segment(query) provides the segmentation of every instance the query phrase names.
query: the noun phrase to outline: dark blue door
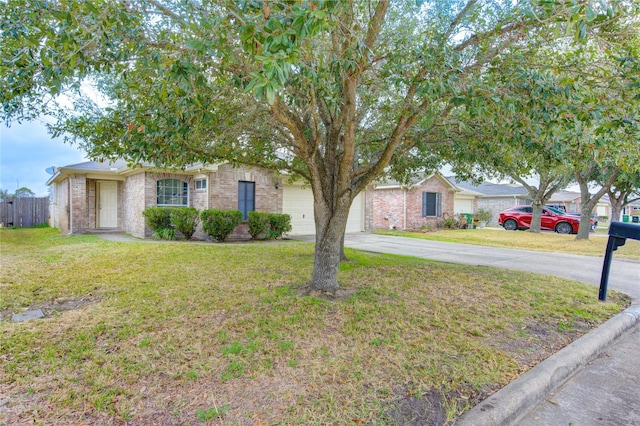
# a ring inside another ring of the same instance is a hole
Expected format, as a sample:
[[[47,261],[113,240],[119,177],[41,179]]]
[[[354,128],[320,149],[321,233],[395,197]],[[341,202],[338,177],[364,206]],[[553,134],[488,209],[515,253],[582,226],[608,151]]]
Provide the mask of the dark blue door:
[[[243,220],[246,220],[248,212],[253,211],[255,204],[255,182],[239,181],[238,208],[242,213]]]

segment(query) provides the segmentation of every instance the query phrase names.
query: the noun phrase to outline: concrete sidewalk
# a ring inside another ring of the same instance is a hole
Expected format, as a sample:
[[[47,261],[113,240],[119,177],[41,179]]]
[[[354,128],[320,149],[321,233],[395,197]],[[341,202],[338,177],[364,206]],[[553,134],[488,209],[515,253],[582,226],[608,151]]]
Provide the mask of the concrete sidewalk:
[[[640,363],[640,262],[615,259],[615,253],[610,275],[609,288],[627,293],[636,299],[636,304],[566,347],[478,405],[457,420],[456,425],[603,425],[640,425],[640,400],[638,396]],[[345,246],[373,252],[406,255],[445,262],[496,267],[564,277],[599,286],[603,258],[556,253],[547,253],[448,243],[362,233],[345,235]]]

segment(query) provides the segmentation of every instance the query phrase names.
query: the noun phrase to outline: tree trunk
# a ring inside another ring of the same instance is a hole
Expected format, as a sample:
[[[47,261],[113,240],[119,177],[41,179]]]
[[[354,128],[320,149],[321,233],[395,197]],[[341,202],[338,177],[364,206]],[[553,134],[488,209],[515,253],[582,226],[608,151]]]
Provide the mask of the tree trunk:
[[[579,184],[581,193],[581,212],[579,229],[575,240],[588,240],[591,228],[590,223],[590,214],[598,199],[594,198],[590,196],[587,182],[579,176],[577,180]]]
[[[610,222],[619,221],[621,221],[622,217],[622,213],[624,208],[624,203],[622,199],[618,199],[612,198],[610,193],[610,195],[611,215],[609,219]]]
[[[345,232],[343,232],[341,240],[341,245],[340,260],[343,262],[347,262],[350,260],[346,255],[344,249]]]
[[[333,202],[333,208],[325,202],[323,197],[315,197],[314,208],[316,228],[316,242],[313,273],[309,285],[309,289],[334,294],[340,287],[338,280],[338,270],[342,252],[344,235],[351,202],[350,196],[346,194]]]
[[[599,191],[593,195],[589,194],[588,182],[590,177],[593,172],[593,167],[582,174],[578,171],[575,176],[580,188],[581,196],[581,220],[576,240],[588,240],[591,228],[590,222],[591,214],[601,197],[609,191],[619,172],[616,168],[610,175],[610,177],[607,182],[603,183]]]
[[[530,197],[533,210],[531,222],[529,226],[529,231],[535,233],[540,233],[541,229],[541,222],[542,210],[544,206],[555,192],[566,184],[567,179],[567,175],[563,174],[558,175],[548,172],[539,172],[539,182],[538,186],[531,185],[525,180],[516,176],[511,177],[524,186],[527,190]]]
[[[542,204],[534,202],[532,204],[532,217],[530,225],[529,231],[535,233],[541,233],[541,222],[542,208]]]

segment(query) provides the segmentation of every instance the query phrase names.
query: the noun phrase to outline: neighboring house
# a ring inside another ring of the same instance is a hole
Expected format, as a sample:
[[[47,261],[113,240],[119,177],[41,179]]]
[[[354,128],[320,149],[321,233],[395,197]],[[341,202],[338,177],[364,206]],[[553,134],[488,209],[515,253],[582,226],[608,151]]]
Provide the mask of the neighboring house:
[[[503,184],[493,183],[485,181],[478,185],[473,184],[473,182],[460,180],[453,176],[446,178],[459,188],[467,191],[471,191],[477,194],[477,208],[490,210],[492,214],[492,222],[496,224],[499,212],[517,205],[531,205],[531,200],[525,187],[518,184]],[[552,195],[547,204],[564,206],[566,212],[579,212],[581,208],[581,196],[579,192],[565,191],[558,191]],[[610,205],[608,196],[604,195],[598,202],[595,210],[599,216],[609,216],[610,210]]]
[[[405,229],[418,229],[424,226],[430,226],[435,227],[443,218],[454,214],[455,194],[461,190],[441,175],[437,173],[426,177],[414,178],[409,185],[403,185],[394,181],[389,181],[372,185],[367,192],[367,214],[368,228]]]
[[[579,192],[567,191],[558,191],[552,195],[548,202],[548,204],[564,206],[564,210],[567,212],[579,212],[581,209],[581,196]]]
[[[476,209],[472,211],[477,213],[477,209],[482,209],[489,210],[492,215],[492,219],[488,222],[491,224],[496,224],[500,212],[516,205],[525,205],[530,204],[530,199],[527,191],[523,186],[515,184],[499,184],[485,181],[478,185],[474,184],[472,181],[460,180],[454,176],[450,176],[446,178],[453,185],[459,189],[477,194]]]
[[[560,191],[552,195],[549,204],[562,205],[565,207],[565,211],[570,212],[581,212],[581,196],[580,192],[566,191]],[[599,216],[604,216],[609,217],[611,210],[609,197],[605,194],[597,203],[594,212]]]

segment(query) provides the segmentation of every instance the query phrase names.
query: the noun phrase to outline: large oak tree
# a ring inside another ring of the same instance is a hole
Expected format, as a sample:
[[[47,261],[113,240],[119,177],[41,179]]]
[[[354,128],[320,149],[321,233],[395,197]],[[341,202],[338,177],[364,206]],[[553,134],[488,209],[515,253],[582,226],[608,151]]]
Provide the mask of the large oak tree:
[[[465,1],[315,0],[202,0],[56,1],[10,0],[2,12],[1,66],[3,116],[9,122],[45,113],[57,117],[56,131],[69,133],[95,158],[123,157],[132,162],[148,161],[161,166],[181,167],[194,162],[212,163],[222,161],[266,167],[306,179],[313,191],[316,229],[316,254],[310,289],[336,292],[341,240],[352,200],[383,171],[406,177],[430,160],[429,143],[433,143],[458,98],[468,93],[492,90],[479,78],[488,68],[499,67],[515,45],[525,44],[537,33],[537,42],[550,43],[572,31],[584,38],[603,24],[628,13],[623,2],[515,1],[469,0]],[[88,85],[101,94],[102,102],[91,102],[82,90]]]

